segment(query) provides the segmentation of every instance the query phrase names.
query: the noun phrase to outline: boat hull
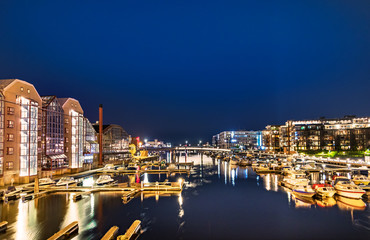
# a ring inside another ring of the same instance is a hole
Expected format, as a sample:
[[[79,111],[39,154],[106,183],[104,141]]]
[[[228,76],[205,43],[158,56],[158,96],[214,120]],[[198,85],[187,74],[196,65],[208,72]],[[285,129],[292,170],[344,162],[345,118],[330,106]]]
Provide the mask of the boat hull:
[[[349,191],[336,189],[336,193],[340,196],[346,197],[348,198],[359,199],[363,197],[361,196],[365,194],[364,193],[363,191]]]

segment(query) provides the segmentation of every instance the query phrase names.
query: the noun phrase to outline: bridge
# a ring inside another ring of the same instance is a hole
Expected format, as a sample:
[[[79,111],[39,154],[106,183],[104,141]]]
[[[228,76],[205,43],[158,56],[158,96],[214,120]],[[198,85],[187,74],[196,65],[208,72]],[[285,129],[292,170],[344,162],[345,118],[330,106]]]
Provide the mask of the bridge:
[[[229,149],[216,148],[208,147],[201,147],[183,146],[179,146],[175,147],[159,148],[141,148],[150,151],[205,151],[222,152],[231,152],[231,150]]]

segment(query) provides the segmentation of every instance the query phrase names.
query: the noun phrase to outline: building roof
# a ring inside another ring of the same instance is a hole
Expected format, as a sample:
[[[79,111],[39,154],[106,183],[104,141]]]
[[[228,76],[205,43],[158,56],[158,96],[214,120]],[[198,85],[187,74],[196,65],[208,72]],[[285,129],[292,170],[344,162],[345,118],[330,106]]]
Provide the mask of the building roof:
[[[16,80],[19,80],[17,79],[0,79],[0,88],[3,89]]]
[[[42,102],[43,107],[47,107],[56,97],[57,96],[41,96]]]
[[[122,129],[124,133],[124,135],[128,136],[128,133],[119,125],[115,124],[111,124],[105,125],[103,123],[103,133],[110,129],[110,128],[117,127]],[[97,122],[96,124],[92,124],[96,132],[99,133],[99,125]]]

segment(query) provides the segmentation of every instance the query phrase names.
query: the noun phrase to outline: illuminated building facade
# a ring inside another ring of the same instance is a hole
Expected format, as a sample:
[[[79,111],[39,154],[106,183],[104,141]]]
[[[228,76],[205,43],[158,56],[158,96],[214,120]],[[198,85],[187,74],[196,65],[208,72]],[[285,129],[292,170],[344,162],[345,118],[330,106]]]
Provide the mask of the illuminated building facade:
[[[233,149],[252,150],[256,150],[261,148],[262,144],[262,138],[261,140],[262,132],[260,131],[225,131],[213,136],[212,141],[213,146],[221,148]]]
[[[129,144],[131,140],[129,135],[127,133],[121,126],[114,124],[108,125],[103,125],[103,158],[104,162],[122,160],[129,157]],[[97,123],[92,125],[94,126],[96,132],[99,133],[99,126]]]
[[[83,150],[84,160],[84,164],[89,166],[93,166],[97,165],[98,161],[99,146],[97,137],[97,133],[94,128],[90,122],[86,117],[84,120],[84,135],[85,133],[84,140],[84,146]]]
[[[41,140],[40,144],[41,146],[41,166],[46,176],[50,174],[46,171],[54,171],[54,174],[61,174],[65,172],[66,168],[68,168],[68,161],[64,151],[64,111],[58,100],[57,96],[42,96],[42,117]]]
[[[262,138],[264,149],[265,150],[269,152],[278,152],[281,150],[280,143],[280,126],[278,125],[268,125],[262,132]]]
[[[38,161],[38,136],[40,113],[39,109],[42,104],[41,98],[33,85],[24,81],[17,79],[0,80],[0,88],[1,92],[0,96],[1,102],[0,108],[1,113],[0,136],[0,161],[1,171],[0,185],[15,183],[27,183],[36,177],[40,168]]]
[[[59,98],[58,100],[63,109],[64,113],[64,143],[64,150],[68,160],[69,169],[72,169],[72,172],[82,170],[84,162],[84,157],[83,153],[84,145],[84,121],[83,112],[82,108],[80,104],[76,99],[70,98]]]
[[[288,153],[316,151],[321,151],[325,150],[330,151],[363,151],[370,148],[370,117],[357,118],[354,116],[344,116],[346,117],[333,119],[321,118],[317,120],[288,121],[283,125],[278,128],[278,126],[274,126],[274,131],[272,131],[271,126],[267,126],[264,132],[264,146],[266,150],[280,152]],[[279,141],[267,140],[273,138],[272,133],[277,131],[277,127],[279,130]]]

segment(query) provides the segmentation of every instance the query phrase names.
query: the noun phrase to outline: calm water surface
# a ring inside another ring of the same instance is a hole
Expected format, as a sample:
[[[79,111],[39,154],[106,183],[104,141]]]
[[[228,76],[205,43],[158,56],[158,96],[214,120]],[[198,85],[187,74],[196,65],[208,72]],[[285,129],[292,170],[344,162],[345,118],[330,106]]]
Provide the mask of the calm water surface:
[[[124,204],[119,193],[98,193],[85,196],[82,200],[74,202],[69,194],[56,194],[28,202],[14,201],[1,205],[0,210],[1,220],[9,221],[8,232],[0,235],[0,239],[47,239],[61,228],[73,221],[78,221],[80,228],[79,234],[73,239],[100,239],[110,227],[115,225],[119,227],[119,234],[123,234],[135,219],[141,220],[144,232],[138,239],[351,239],[370,239],[370,212],[369,203],[361,200],[340,199],[327,201],[308,201],[295,198],[288,190],[278,186],[278,176],[273,174],[261,176],[256,175],[251,168],[233,168],[226,163],[204,157],[201,165],[200,156],[193,156],[188,160],[195,161],[196,165],[189,176],[144,175],[140,176],[121,176],[116,179],[120,181],[163,181],[167,178],[171,181],[177,181],[180,177],[186,180],[186,187],[180,195],[142,195]],[[85,185],[90,185],[95,177],[89,177],[84,180]]]

